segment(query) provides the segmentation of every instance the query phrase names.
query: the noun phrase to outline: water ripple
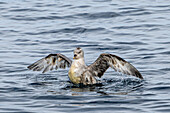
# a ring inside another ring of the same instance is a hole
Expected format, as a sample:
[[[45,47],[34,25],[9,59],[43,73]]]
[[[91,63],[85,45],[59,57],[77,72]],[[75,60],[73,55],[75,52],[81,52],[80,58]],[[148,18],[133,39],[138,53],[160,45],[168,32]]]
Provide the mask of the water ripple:
[[[46,20],[50,20],[63,19],[67,19],[65,18],[69,19],[73,19],[76,17],[72,16],[50,16],[46,17],[48,16],[42,17],[23,17],[19,16],[17,17],[12,17],[9,19],[14,20],[19,20],[23,21],[21,20],[26,21],[35,21]]]
[[[119,13],[111,12],[101,12],[97,13],[84,13],[76,14],[75,16],[81,17],[89,19],[94,19],[107,18],[111,18],[121,16]]]
[[[40,10],[29,8],[23,8],[21,9],[12,9],[8,11],[13,12],[27,12],[32,11],[30,12],[37,11],[35,12],[40,11],[42,10]]]
[[[66,28],[57,30],[53,30],[41,32],[35,33],[28,33],[30,32],[24,34],[30,35],[33,35],[46,34],[58,33],[62,32],[63,33],[72,33],[76,34],[80,33],[89,32],[102,31],[106,29],[102,28],[87,28],[89,29],[81,27],[76,27],[78,28]]]
[[[149,0],[144,2],[143,0],[133,1],[91,0],[81,1],[77,1],[53,0],[55,1],[43,0],[35,1],[21,0],[11,1],[8,0],[0,2],[0,37],[0,62],[1,66],[0,71],[0,112],[26,112],[30,113],[45,112],[101,112],[108,113],[113,112],[120,113],[124,112],[128,113],[145,112],[153,113],[158,112],[170,112],[170,76],[170,62],[169,60],[170,50],[169,46],[170,42],[169,34],[170,26],[170,18],[169,14],[170,8],[169,1],[166,0],[158,1]],[[69,69],[52,71],[45,74],[38,72],[33,72],[27,69],[27,66],[39,59],[51,53],[61,53],[72,59],[74,47],[82,47],[85,52],[85,60],[88,66],[96,60],[101,53],[111,53],[119,56],[131,63],[140,71],[145,80],[140,80],[134,77],[114,72],[114,70],[109,68],[102,78],[98,78],[101,83],[90,86],[75,85],[70,82],[67,74]]]

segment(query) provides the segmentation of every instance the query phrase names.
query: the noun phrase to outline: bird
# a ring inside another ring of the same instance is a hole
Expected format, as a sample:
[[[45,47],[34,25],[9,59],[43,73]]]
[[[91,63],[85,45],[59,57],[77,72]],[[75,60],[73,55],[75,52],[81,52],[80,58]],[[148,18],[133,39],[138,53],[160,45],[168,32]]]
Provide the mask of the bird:
[[[116,72],[120,72],[127,75],[131,75],[136,77],[140,79],[143,79],[143,77],[139,71],[131,64],[122,58],[118,56],[111,54],[107,53],[103,53],[91,64],[87,66],[85,63],[84,56],[84,52],[82,48],[78,47],[74,50],[73,54],[74,53],[73,61],[64,55],[59,53],[55,54],[50,54],[47,56],[43,58],[28,66],[27,68],[34,71],[42,71],[42,73],[44,73],[48,71],[56,69],[61,68],[65,69],[66,67],[70,68],[68,72],[68,76],[70,80],[73,84],[77,84],[90,85],[97,84],[98,82],[97,77],[101,78],[109,67],[113,68]]]

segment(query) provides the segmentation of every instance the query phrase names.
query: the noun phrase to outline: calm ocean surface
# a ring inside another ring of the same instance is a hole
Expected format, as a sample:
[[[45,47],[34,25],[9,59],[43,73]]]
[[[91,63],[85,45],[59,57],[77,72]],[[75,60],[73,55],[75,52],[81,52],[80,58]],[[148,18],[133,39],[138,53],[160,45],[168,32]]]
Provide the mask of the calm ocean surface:
[[[77,112],[110,113],[143,113],[170,112],[170,0],[113,0],[54,0],[1,0],[0,3],[0,86],[0,113],[16,112],[35,113],[61,113],[66,112],[73,113]],[[111,53],[119,56],[130,62],[140,71],[144,78],[143,81],[130,76],[119,74],[110,68],[101,79],[102,84],[98,86],[86,87],[84,88],[76,87],[71,84],[67,75],[69,69],[53,71],[43,74],[39,72],[28,71],[27,66],[43,57],[51,53],[61,53],[72,59],[74,47],[82,47],[85,52],[85,60],[88,65],[92,63],[102,52]]]

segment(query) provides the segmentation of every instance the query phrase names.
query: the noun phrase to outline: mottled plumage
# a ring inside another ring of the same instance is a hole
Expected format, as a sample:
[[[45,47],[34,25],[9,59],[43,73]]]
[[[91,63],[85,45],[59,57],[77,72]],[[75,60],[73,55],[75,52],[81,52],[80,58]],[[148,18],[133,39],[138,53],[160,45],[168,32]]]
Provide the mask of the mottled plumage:
[[[50,54],[44,58],[41,59],[27,67],[30,68],[28,69],[35,71],[39,71],[43,70],[42,74],[43,73],[44,73],[50,70],[61,68],[65,69],[66,67],[70,67],[72,62],[70,59],[65,56],[61,54]]]
[[[61,54],[51,54],[46,57],[41,59],[29,66],[27,67],[30,69],[34,71],[39,71],[43,70],[43,74],[44,73],[50,70],[61,68],[70,67],[68,75],[70,79],[71,82],[75,84],[83,83],[85,85],[92,84],[96,84],[97,82],[96,78],[94,77],[101,77],[104,73],[109,67],[113,68],[115,71],[120,72],[124,74],[130,75],[143,79],[143,78],[139,71],[132,65],[128,62],[121,58],[115,55],[104,53],[99,56],[95,62],[88,66],[87,67],[84,61],[84,53],[82,49],[80,48],[76,48],[74,51],[74,59],[73,63],[70,59],[65,56]]]

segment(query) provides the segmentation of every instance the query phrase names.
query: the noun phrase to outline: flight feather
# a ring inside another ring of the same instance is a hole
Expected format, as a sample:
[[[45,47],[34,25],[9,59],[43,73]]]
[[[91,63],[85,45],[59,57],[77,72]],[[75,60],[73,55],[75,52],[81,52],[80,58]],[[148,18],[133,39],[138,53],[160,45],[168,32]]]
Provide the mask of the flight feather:
[[[44,58],[43,58],[28,66],[29,69],[35,71],[42,71],[43,69],[43,73],[47,72],[47,71],[55,69],[57,70],[59,68],[63,68],[63,69],[67,67],[70,67],[72,62],[70,59],[65,56],[61,54],[49,54],[49,55]]]
[[[115,71],[120,72],[124,74],[131,75],[137,77],[141,79],[143,79],[143,78],[139,71],[131,64],[120,57],[115,55],[109,54],[104,54],[106,53],[102,54],[101,54],[94,63],[88,66],[88,70],[92,70],[90,71],[93,72],[93,75],[100,77],[103,75],[106,70],[110,67],[114,69]]]

